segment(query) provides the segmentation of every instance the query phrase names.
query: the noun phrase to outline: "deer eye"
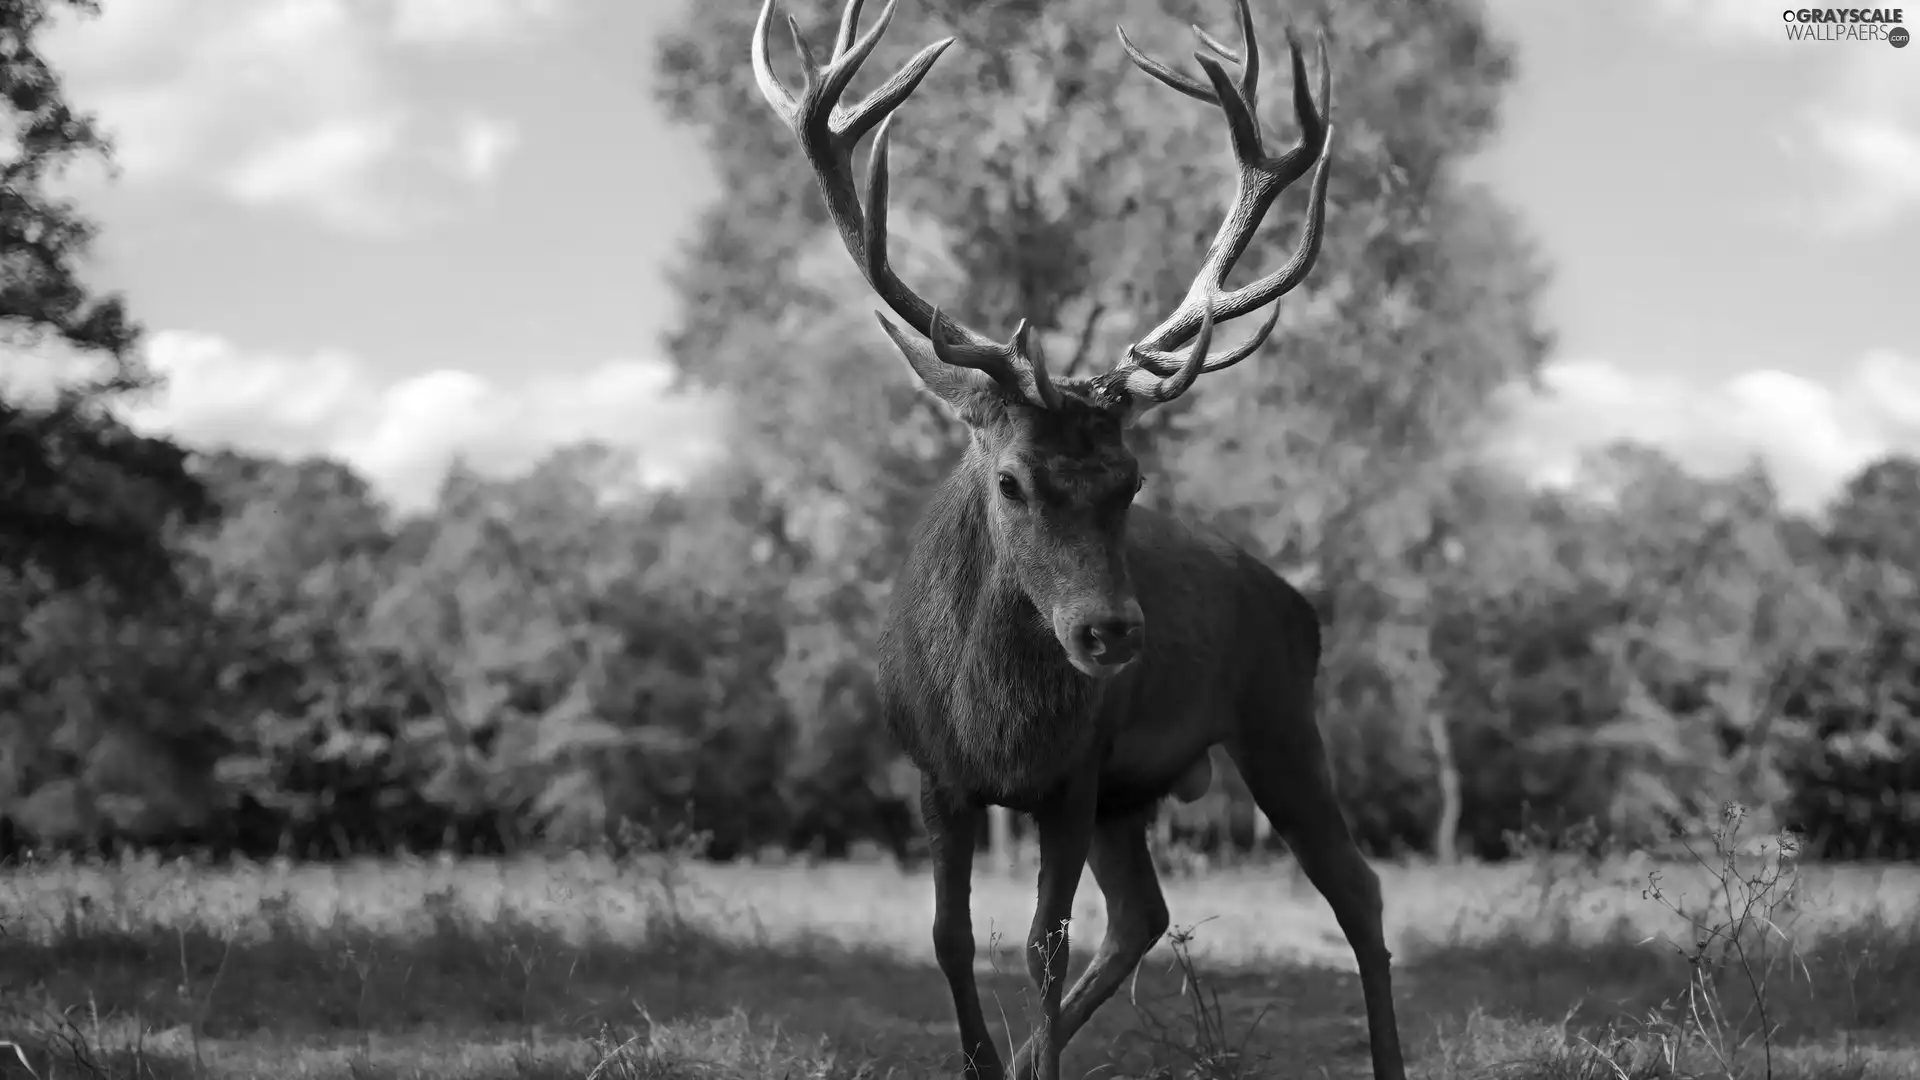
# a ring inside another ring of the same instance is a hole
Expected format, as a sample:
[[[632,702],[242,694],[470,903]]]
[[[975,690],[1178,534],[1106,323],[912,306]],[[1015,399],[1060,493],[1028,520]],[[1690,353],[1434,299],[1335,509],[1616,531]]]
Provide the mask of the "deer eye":
[[[998,478],[998,489],[1005,498],[1015,502],[1025,501],[1018,482],[1011,474],[1002,472]]]

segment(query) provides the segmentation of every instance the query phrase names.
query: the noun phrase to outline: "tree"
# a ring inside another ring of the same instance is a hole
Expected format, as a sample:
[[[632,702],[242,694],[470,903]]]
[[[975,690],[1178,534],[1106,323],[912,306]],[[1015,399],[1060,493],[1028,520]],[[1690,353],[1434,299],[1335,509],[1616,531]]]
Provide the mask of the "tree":
[[[83,0],[11,0],[0,6],[0,319],[0,345],[15,356],[30,350],[55,363],[55,386],[0,385],[0,658],[0,758],[0,818],[15,817],[36,837],[87,844],[117,833],[159,839],[201,826],[216,805],[206,782],[221,748],[222,695],[215,674],[225,643],[219,621],[181,587],[174,543],[179,526],[206,519],[213,508],[205,490],[189,471],[187,451],[168,440],[135,434],[107,410],[113,399],[154,383],[138,354],[139,332],[118,296],[96,294],[81,275],[95,227],[52,187],[78,161],[105,159],[109,148],[89,119],[70,108],[58,75],[39,52],[35,41],[56,14],[94,14],[98,6]]]
[[[1321,580],[1347,582],[1329,662],[1337,728],[1363,732],[1360,668],[1397,687],[1393,724],[1424,715],[1424,627],[1409,573],[1396,567],[1430,498],[1429,467],[1470,439],[1495,387],[1535,367],[1547,343],[1532,307],[1543,277],[1517,223],[1484,193],[1456,179],[1453,166],[1491,134],[1512,58],[1471,4],[1397,5],[1295,4],[1298,29],[1326,31],[1334,74],[1336,152],[1321,269],[1289,299],[1273,345],[1137,433],[1153,481],[1143,497],[1220,519],[1280,565],[1312,564]],[[958,37],[893,127],[892,258],[903,277],[969,325],[1007,329],[1026,317],[1055,367],[1109,362],[1183,293],[1231,194],[1223,134],[1212,110],[1159,86],[1130,66],[1110,28],[1120,21],[1147,51],[1174,56],[1165,40],[1193,19],[1224,32],[1231,6],[1178,0],[1077,0],[1048,4],[951,0],[905,3],[861,76],[870,86],[932,39]],[[784,683],[803,730],[826,721],[820,689],[846,664],[865,672],[873,623],[919,495],[952,459],[956,435],[921,401],[867,312],[876,304],[840,246],[797,148],[758,96],[746,58],[755,5],[696,5],[661,50],[662,97],[673,114],[704,132],[723,190],[678,276],[687,316],[667,346],[686,378],[731,391],[744,419],[743,454],[785,510],[794,552],[792,661],[814,672]],[[1242,262],[1243,277],[1270,270],[1294,242],[1305,200],[1284,199]],[[786,5],[824,49],[841,5],[811,0]],[[1270,76],[1263,115],[1280,140],[1293,133],[1286,80]],[[1337,735],[1343,775],[1376,737]],[[1373,796],[1360,776],[1345,776],[1350,802]],[[1285,71],[1278,41],[1265,41],[1269,72]],[[1431,767],[1407,763],[1416,782],[1431,783]],[[783,34],[775,68],[791,72]]]
[[[89,118],[71,110],[59,78],[36,48],[35,39],[56,12],[97,13],[92,0],[11,0],[0,7],[0,102],[4,102],[5,151],[0,153],[0,328],[10,349],[37,349],[62,359],[61,388],[32,400],[18,386],[0,399],[0,563],[0,574],[44,576],[62,588],[101,578],[135,591],[171,579],[162,535],[170,520],[203,518],[211,509],[205,491],[186,470],[186,451],[168,440],[136,435],[104,410],[107,400],[154,383],[137,354],[139,332],[118,296],[94,294],[79,272],[96,230],[69,201],[50,193],[48,184],[78,160],[107,158],[108,146]]]
[[[1625,610],[1618,643],[1651,703],[1683,724],[1695,725],[1709,742],[1700,759],[1719,768],[1701,796],[1710,806],[1729,798],[1772,811],[1785,795],[1781,753],[1799,737],[1783,707],[1797,690],[1798,673],[1808,659],[1847,642],[1843,606],[1813,570],[1795,560],[1788,521],[1763,470],[1757,465],[1729,478],[1710,480],[1687,476],[1675,463],[1649,450],[1616,448],[1592,462],[1597,478],[1614,500],[1612,547],[1618,560],[1602,569]]]
[[[369,642],[373,607],[394,573],[395,538],[387,509],[349,465],[328,459],[272,460],[228,451],[208,454],[198,467],[223,510],[217,525],[197,531],[189,547],[196,589],[235,637],[220,678],[239,698],[233,725],[234,747],[220,763],[220,778],[231,788],[235,804],[248,808],[230,841],[255,853],[285,844],[302,853],[347,851],[381,841],[390,848],[408,835],[418,847],[421,813],[416,780],[390,752],[393,737],[412,706],[401,664]]]
[[[220,676],[236,644],[226,626],[194,595],[176,594],[129,604],[105,586],[88,584],[22,599],[17,591],[0,595],[0,624],[7,638],[0,657],[0,815],[11,818],[37,843],[87,847],[120,839],[156,843],[204,838],[228,807],[213,773],[231,743],[229,722],[235,714],[233,695]]]
[[[1920,459],[1898,454],[1870,463],[1850,479],[1829,509],[1824,546],[1810,562],[1841,599],[1849,630],[1848,641],[1805,661],[1803,690],[1794,704],[1811,728],[1813,739],[1791,763],[1794,818],[1824,854],[1856,858],[1911,857],[1920,850],[1920,546],[1911,523],[1920,519]]]
[[[1738,799],[1767,814],[1784,807],[1787,769],[1801,754],[1806,734],[1794,699],[1804,692],[1804,663],[1845,642],[1840,606],[1818,575],[1796,557],[1796,524],[1782,512],[1763,472],[1710,479],[1689,475],[1662,454],[1644,447],[1615,446],[1592,456],[1573,492],[1528,492],[1517,479],[1484,469],[1456,487],[1451,506],[1461,559],[1442,579],[1433,649],[1445,672],[1441,697],[1467,762],[1463,814],[1470,844],[1484,854],[1503,854],[1506,833],[1533,825],[1566,826],[1590,817],[1615,836],[1638,842],[1661,839],[1670,820],[1688,821],[1725,799]]]

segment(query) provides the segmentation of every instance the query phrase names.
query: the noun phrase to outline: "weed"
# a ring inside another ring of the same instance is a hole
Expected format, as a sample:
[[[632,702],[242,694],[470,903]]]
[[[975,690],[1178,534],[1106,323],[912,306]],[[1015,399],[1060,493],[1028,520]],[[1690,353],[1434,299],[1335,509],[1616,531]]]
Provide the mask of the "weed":
[[[886,865],[705,863],[698,836],[631,828],[595,853],[466,860],[424,859],[203,867],[143,858],[45,860],[0,874],[0,1077],[418,1077],[434,1080],[925,1076],[953,1063],[952,1000],[927,954],[928,879]],[[1580,829],[1536,837],[1524,861],[1501,867],[1380,866],[1395,943],[1403,1034],[1416,1075],[1470,1078],[1913,1077],[1920,1032],[1920,874],[1812,866],[1739,836],[1746,819],[1734,813],[1683,862],[1655,866]],[[1365,1074],[1366,1050],[1357,985],[1321,964],[1347,952],[1323,900],[1281,864],[1215,868],[1166,882],[1168,906],[1186,921],[1138,969],[1131,984],[1071,1044],[1068,1069],[1108,1080]],[[996,934],[981,989],[997,1006],[1010,1057],[1045,1020],[1025,963],[1004,965]],[[982,879],[974,898],[989,926],[1032,908],[1030,881]],[[1075,909],[1073,928],[1097,941],[1104,917],[1093,900]]]

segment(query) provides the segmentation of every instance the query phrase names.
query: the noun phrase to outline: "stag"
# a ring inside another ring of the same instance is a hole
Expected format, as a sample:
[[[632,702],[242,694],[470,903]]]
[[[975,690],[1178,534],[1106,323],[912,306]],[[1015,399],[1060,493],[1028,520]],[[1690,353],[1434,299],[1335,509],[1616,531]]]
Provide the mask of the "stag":
[[[1354,844],[1338,806],[1313,703],[1321,645],[1316,612],[1302,595],[1254,556],[1209,529],[1133,504],[1142,473],[1124,438],[1130,422],[1252,354],[1275,328],[1278,306],[1245,342],[1211,354],[1214,326],[1272,303],[1305,279],[1320,252],[1330,156],[1330,69],[1320,42],[1318,107],[1298,41],[1288,32],[1300,143],[1277,156],[1267,153],[1256,109],[1260,62],[1247,0],[1236,0],[1245,58],[1196,26],[1204,83],[1149,58],[1119,29],[1121,45],[1136,65],[1172,89],[1220,109],[1239,173],[1234,198],[1183,302],[1104,373],[1056,381],[1031,345],[1025,319],[1004,343],[960,325],[902,283],[887,261],[888,127],[953,38],[930,44],[856,106],[838,107],[849,83],[891,22],[898,0],[861,33],[861,0],[847,0],[830,58],[819,65],[794,18],[787,19],[806,80],[797,97],[773,73],[768,39],[774,4],[765,0],[752,39],[758,88],[798,140],[844,243],[876,294],[912,332],[875,313],[923,387],[968,427],[967,450],[930,499],[896,583],[878,644],[878,685],[889,730],[922,773],[922,800],[934,866],[933,948],[954,1000],[966,1077],[1004,1077],[975,984],[969,881],[985,808],[997,805],[1032,815],[1041,848],[1037,903],[1028,939],[1029,973],[1041,994],[1043,1019],[1014,1060],[1016,1076],[1058,1080],[1061,1049],[1112,995],[1170,924],[1145,837],[1161,798],[1198,799],[1211,782],[1210,747],[1222,745],[1305,873],[1329,903],[1357,959],[1368,1018],[1374,1076],[1403,1080],[1378,879]],[[1278,194],[1312,170],[1304,239],[1285,266],[1231,291],[1224,281]],[[1108,910],[1108,931],[1086,970],[1065,994],[1067,925],[1083,867],[1090,866]],[[852,172],[855,149],[876,128],[862,201]]]

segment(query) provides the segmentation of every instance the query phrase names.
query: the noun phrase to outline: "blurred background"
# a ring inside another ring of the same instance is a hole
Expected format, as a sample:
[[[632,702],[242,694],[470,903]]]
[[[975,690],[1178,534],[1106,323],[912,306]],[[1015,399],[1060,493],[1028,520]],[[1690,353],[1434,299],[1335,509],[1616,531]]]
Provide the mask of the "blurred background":
[[[755,91],[746,58],[755,4],[558,0],[109,0],[96,18],[61,0],[32,0],[0,17],[9,110],[0,321],[0,850],[154,847],[317,858],[410,851],[485,853],[598,842],[629,827],[704,833],[709,854],[917,852],[916,778],[880,733],[871,644],[919,502],[958,451],[960,433],[916,393],[788,135]],[[1832,858],[1913,858],[1920,845],[1920,336],[1909,315],[1920,281],[1920,49],[1786,39],[1777,10],[1735,1],[1258,2],[1265,124],[1276,146],[1294,139],[1282,23],[1327,34],[1337,139],[1323,255],[1264,350],[1145,424],[1146,501],[1216,523],[1302,586],[1327,622],[1321,714],[1349,821],[1372,854],[1501,859],[1518,831],[1580,824],[1637,844],[1737,798]],[[968,323],[1001,334],[1028,317],[1050,355],[1108,362],[1181,296],[1232,192],[1218,115],[1134,70],[1112,31],[1189,70],[1193,20],[1234,41],[1228,0],[905,0],[856,92],[939,36],[958,38],[893,125],[893,261],[910,284]],[[1168,817],[1165,833],[1227,857],[1268,839],[1226,767],[1209,797]],[[1270,270],[1296,242],[1303,192],[1280,201],[1235,280]],[[819,51],[830,43],[837,4],[787,0]],[[776,34],[776,67],[798,86],[790,45]]]

